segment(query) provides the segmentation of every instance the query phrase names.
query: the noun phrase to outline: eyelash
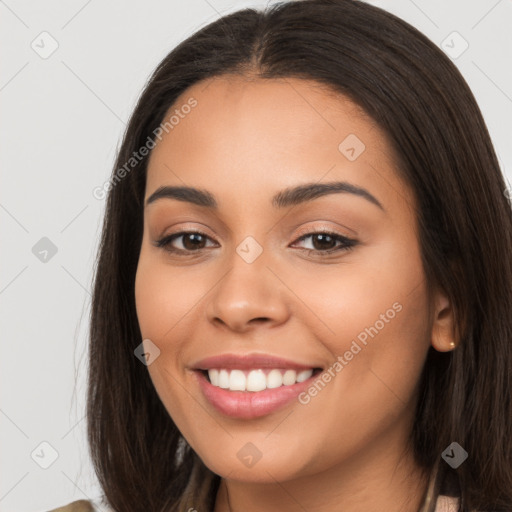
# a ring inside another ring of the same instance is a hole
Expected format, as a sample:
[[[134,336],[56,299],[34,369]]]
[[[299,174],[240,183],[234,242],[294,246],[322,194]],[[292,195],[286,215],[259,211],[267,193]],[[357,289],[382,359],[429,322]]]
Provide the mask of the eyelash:
[[[325,231],[313,231],[300,236],[294,243],[301,241],[316,235],[326,235],[332,238],[341,245],[336,248],[326,250],[308,249],[302,249],[303,251],[307,251],[308,254],[315,253],[323,257],[339,251],[350,251],[359,243],[357,241],[333,232]],[[199,231],[191,230],[189,231],[182,231],[162,238],[154,243],[156,246],[170,253],[178,255],[191,255],[194,253],[199,253],[203,248],[195,250],[188,250],[178,249],[171,246],[172,241],[185,235],[192,234],[196,234],[206,238],[211,239],[208,235]]]

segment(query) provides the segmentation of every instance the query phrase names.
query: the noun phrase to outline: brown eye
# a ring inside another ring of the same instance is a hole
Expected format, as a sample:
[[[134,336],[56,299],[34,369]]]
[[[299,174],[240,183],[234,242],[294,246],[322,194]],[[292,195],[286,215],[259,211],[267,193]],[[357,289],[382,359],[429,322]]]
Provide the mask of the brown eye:
[[[312,235],[313,246],[315,250],[326,250],[333,249],[336,245],[336,239],[328,234],[321,233]]]
[[[188,233],[183,235],[183,239],[182,244],[186,250],[195,250],[203,248],[205,243],[205,239],[202,234],[196,233]]]
[[[350,249],[357,245],[357,241],[335,233],[323,232],[312,232],[314,233],[309,233],[299,238],[296,243],[305,241],[311,238],[311,247],[302,247],[309,252],[317,252],[321,255],[322,253],[326,254]]]
[[[170,235],[159,240],[155,244],[155,245],[169,252],[184,253],[191,252],[195,252],[206,248],[208,240],[212,240],[206,235],[199,232],[191,231],[193,232],[181,232]]]

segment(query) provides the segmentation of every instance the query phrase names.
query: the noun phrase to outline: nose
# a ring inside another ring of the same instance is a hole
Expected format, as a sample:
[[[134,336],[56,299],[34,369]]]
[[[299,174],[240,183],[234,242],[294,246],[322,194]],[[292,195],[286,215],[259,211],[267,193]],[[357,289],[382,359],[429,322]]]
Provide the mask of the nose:
[[[248,263],[236,253],[230,258],[222,276],[210,294],[206,308],[208,320],[218,326],[223,326],[237,332],[243,332],[253,329],[258,325],[276,326],[285,322],[289,316],[289,308],[287,303],[286,288],[271,270],[266,265],[265,250],[254,262]]]

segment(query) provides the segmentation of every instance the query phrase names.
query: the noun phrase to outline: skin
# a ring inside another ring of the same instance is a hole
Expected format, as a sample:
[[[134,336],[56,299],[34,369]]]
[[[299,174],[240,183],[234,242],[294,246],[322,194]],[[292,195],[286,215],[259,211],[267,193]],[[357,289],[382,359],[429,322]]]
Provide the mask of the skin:
[[[421,261],[413,193],[398,176],[394,155],[384,132],[352,102],[314,82],[299,79],[273,80],[224,75],[198,84],[184,92],[169,113],[193,96],[199,104],[158,142],[149,159],[145,199],[162,185],[191,186],[208,190],[218,201],[217,211],[167,197],[149,204],[144,211],[144,232],[136,278],[136,307],[142,335],[160,348],[160,356],[147,367],[160,399],[190,445],[211,470],[222,477],[214,512],[245,511],[411,511],[418,511],[426,485],[406,442],[412,427],[420,374],[430,345],[447,351],[453,338],[453,317],[449,301],[439,289],[429,297]],[[234,419],[217,412],[202,394],[190,367],[201,358],[224,353],[267,353],[326,369],[348,350],[360,332],[375,324],[395,302],[403,307],[325,387],[305,405],[297,401],[269,415],[251,420]],[[273,208],[270,198],[281,189],[307,183],[345,181],[369,191],[382,204],[383,210],[365,198],[349,193],[329,194],[289,208]],[[173,241],[173,246],[189,252],[183,255],[173,254],[153,244],[165,235],[197,229],[206,235],[201,250],[194,252],[183,236]],[[327,230],[359,241],[351,250],[341,250],[322,257],[322,252],[340,244],[321,242],[314,236],[298,241],[301,235]],[[235,249],[249,235],[264,249],[261,255],[249,265]],[[356,134],[366,149],[352,162],[337,147],[349,134]],[[246,468],[236,454],[249,441],[263,454],[255,465]]]

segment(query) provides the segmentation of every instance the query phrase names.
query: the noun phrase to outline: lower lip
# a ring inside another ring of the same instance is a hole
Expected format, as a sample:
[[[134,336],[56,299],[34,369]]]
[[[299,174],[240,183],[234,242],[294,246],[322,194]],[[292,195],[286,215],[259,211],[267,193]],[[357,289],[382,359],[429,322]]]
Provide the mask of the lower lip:
[[[267,389],[257,392],[232,391],[212,385],[201,371],[194,371],[200,387],[207,400],[220,412],[225,415],[236,418],[245,419],[251,419],[264,416],[284,407],[295,400],[299,394],[307,389],[320,373],[315,374],[305,381],[291,385],[271,389]]]

